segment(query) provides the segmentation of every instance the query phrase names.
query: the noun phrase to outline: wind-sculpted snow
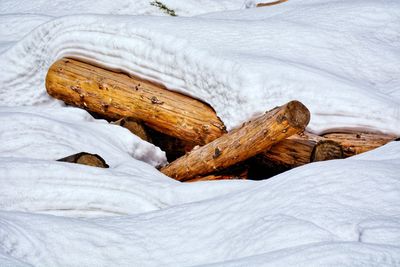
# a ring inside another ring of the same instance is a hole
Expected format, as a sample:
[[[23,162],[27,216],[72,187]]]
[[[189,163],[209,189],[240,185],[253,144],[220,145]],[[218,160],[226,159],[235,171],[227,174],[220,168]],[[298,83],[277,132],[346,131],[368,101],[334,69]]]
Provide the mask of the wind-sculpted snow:
[[[66,55],[163,83],[170,89],[188,94],[210,103],[230,129],[260,113],[293,99],[303,101],[313,114],[309,129],[316,132],[355,128],[400,134],[400,5],[398,1],[355,0],[351,1],[293,0],[271,7],[253,8],[258,0],[193,0],[187,1],[167,0],[161,1],[182,16],[204,14],[196,17],[172,17],[130,16],[134,14],[163,14],[161,10],[145,1],[118,0],[112,1],[54,1],[1,0],[0,9],[0,266],[333,266],[400,266],[400,142],[394,141],[373,151],[347,159],[315,163],[300,167],[263,181],[214,181],[194,183],[180,183],[162,174],[155,168],[166,163],[165,155],[160,149],[131,134],[128,130],[94,118],[84,110],[65,106],[45,93],[44,81],[48,67],[57,59]],[[55,161],[60,158],[83,151],[100,154],[111,167],[106,169]]]
[[[257,114],[293,99],[301,100],[310,109],[312,116],[309,129],[316,132],[354,128],[400,134],[400,97],[397,89],[400,85],[400,58],[398,38],[400,4],[395,1],[376,2],[372,1],[359,1],[355,3],[338,2],[334,4],[296,5],[282,5],[275,7],[275,16],[262,9],[241,11],[248,17],[256,13],[258,19],[244,20],[239,16],[227,19],[203,18],[186,18],[131,16],[71,16],[53,20],[39,27],[0,56],[0,104],[9,106],[51,104],[55,102],[45,93],[44,80],[48,67],[57,59],[64,56],[71,56],[161,82],[170,88],[200,98],[212,105],[229,128],[233,128]],[[380,16],[376,16],[378,8]]]
[[[330,265],[353,266],[359,264],[366,266],[395,266],[400,264],[400,205],[400,193],[399,156],[395,159],[378,161],[372,160],[351,159],[317,163],[298,168],[222,197],[174,206],[162,210],[130,216],[86,219],[82,220],[7,211],[0,212],[0,237],[4,253],[34,266],[110,266],[193,266],[211,264],[218,266],[287,266],[292,265],[307,266],[314,265],[323,266]],[[382,148],[382,153],[400,150],[399,142]],[[114,202],[115,208],[125,205]],[[88,183],[95,178],[88,178]],[[40,183],[45,184],[46,178]]]

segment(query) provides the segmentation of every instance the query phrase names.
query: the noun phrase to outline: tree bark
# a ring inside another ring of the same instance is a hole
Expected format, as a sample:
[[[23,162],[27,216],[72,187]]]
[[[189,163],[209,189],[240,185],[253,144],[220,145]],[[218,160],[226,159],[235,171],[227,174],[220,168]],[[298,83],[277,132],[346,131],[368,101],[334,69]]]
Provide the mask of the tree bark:
[[[294,135],[276,144],[269,149],[256,156],[256,160],[257,164],[265,166],[269,168],[273,168],[276,166],[281,166],[289,169],[303,165],[312,162],[333,159],[343,158],[342,146],[338,143],[333,141],[328,141],[324,138],[313,134],[304,132],[304,133]]]
[[[396,136],[376,133],[362,133],[331,133],[323,135],[324,138],[340,143],[343,148],[344,157],[348,157],[369,151],[384,145],[387,143],[396,139]]]
[[[240,128],[224,135],[210,143],[204,146],[194,150],[161,169],[161,172],[171,177],[180,181],[185,181],[197,176],[200,176],[224,169],[232,165],[245,160],[259,153],[268,149],[274,144],[296,133],[304,130],[310,119],[310,114],[307,108],[301,103],[297,101],[292,101],[282,106],[275,108],[258,118],[245,124]]]
[[[49,69],[46,79],[47,92],[52,96],[63,101],[68,104],[83,108],[111,119],[117,120],[124,117],[130,117],[141,120],[148,126],[160,132],[201,145],[208,143],[217,138],[226,132],[224,125],[210,106],[200,101],[178,93],[167,90],[164,86],[135,77],[131,77],[122,73],[118,73],[72,59],[63,58],[54,63]]]

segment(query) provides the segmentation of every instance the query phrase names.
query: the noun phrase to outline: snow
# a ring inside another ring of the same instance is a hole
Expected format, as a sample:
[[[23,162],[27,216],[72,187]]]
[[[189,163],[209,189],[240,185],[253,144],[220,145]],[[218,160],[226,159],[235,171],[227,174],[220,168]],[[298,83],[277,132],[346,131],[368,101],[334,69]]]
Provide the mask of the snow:
[[[93,118],[85,111],[64,105],[46,94],[44,80],[48,67],[58,58],[70,56],[163,83],[169,88],[201,99],[212,105],[230,130],[258,114],[293,99],[301,100],[310,109],[312,117],[308,130],[318,133],[340,130],[358,129],[400,134],[400,3],[394,0],[360,1],[291,0],[275,6],[254,9],[256,1],[230,0],[162,1],[180,16],[171,18],[147,1],[116,0],[112,1],[48,1],[1,0],[0,8],[0,266],[400,266],[400,142],[392,142],[373,151],[347,159],[315,163],[294,169],[263,181],[215,181],[183,184],[165,176],[155,168],[167,163],[164,152],[120,127]],[[81,151],[100,154],[111,167],[106,169],[54,161]]]

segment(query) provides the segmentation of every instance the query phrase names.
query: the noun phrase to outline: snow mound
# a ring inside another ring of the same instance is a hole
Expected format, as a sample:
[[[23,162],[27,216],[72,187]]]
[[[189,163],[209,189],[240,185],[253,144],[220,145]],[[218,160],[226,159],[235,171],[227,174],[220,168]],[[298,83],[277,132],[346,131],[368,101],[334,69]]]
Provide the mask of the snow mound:
[[[319,133],[335,129],[356,129],[371,130],[400,134],[400,96],[396,88],[400,88],[400,58],[398,38],[400,4],[396,1],[341,1],[329,4],[322,2],[302,7],[297,4],[276,6],[271,13],[262,8],[245,10],[226,18],[222,18],[194,17],[187,18],[132,16],[101,16],[97,15],[71,16],[53,20],[40,26],[19,42],[0,55],[0,106],[55,104],[44,90],[44,79],[49,65],[60,57],[69,56],[138,75],[145,78],[163,83],[170,88],[201,99],[211,104],[228,127],[232,128],[256,115],[293,99],[301,100],[310,110],[312,115],[309,130]],[[258,19],[242,20],[255,14]]]
[[[87,219],[83,220],[7,211],[1,212],[0,239],[6,254],[35,266],[40,264],[45,266],[60,265],[75,266],[79,265],[160,266],[194,266],[212,264],[225,266],[287,266],[292,264],[301,266],[338,264],[345,266],[353,266],[360,263],[367,266],[397,265],[400,261],[400,216],[400,180],[399,171],[400,157],[395,159],[378,161],[365,159],[349,159],[311,164],[290,171],[231,194],[176,206],[153,212],[130,216]],[[396,142],[382,148],[382,152],[400,152],[400,144]]]
[[[166,163],[164,152],[135,136],[127,130],[92,118],[86,111],[64,106],[46,94],[44,80],[48,67],[58,58],[70,56],[163,83],[169,88],[201,99],[211,104],[230,129],[256,115],[295,98],[308,106],[312,115],[309,130],[316,132],[353,128],[400,134],[400,32],[400,3],[394,0],[362,1],[291,0],[283,4],[266,8],[252,8],[258,1],[226,0],[162,0],[180,15],[203,14],[195,17],[130,16],[134,14],[162,14],[161,10],[143,0],[87,1],[41,1],[1,0],[0,8],[0,266],[360,266],[400,266],[400,142],[395,141],[373,151],[347,159],[308,164],[264,181],[215,181],[183,184],[164,176],[155,167]],[[111,167],[106,169],[54,161],[81,151],[100,154]]]

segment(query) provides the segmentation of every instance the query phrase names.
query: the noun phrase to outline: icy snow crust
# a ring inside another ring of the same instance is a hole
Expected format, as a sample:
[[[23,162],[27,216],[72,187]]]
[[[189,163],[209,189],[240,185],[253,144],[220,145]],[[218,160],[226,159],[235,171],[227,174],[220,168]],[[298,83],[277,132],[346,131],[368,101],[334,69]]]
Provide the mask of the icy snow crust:
[[[400,142],[392,142],[376,150],[348,159],[310,164],[263,181],[219,181],[183,184],[164,176],[154,168],[167,162],[161,150],[131,134],[128,130],[92,118],[86,111],[64,106],[45,95],[44,80],[49,65],[60,57],[71,56],[164,83],[170,88],[204,100],[212,105],[230,129],[255,115],[292,99],[302,100],[312,111],[311,131],[320,132],[339,129],[359,128],[400,134],[400,82],[400,3],[396,1],[356,1],[291,0],[281,5],[265,8],[252,8],[257,1],[222,0],[162,1],[182,16],[203,15],[195,17],[170,17],[128,16],[133,14],[164,15],[146,1],[117,0],[111,1],[75,1],[33,1],[1,0],[0,8],[0,266],[400,266]],[[82,151],[97,153],[111,166],[105,169],[54,161],[59,158]],[[113,14],[109,15],[87,15],[82,13]]]

